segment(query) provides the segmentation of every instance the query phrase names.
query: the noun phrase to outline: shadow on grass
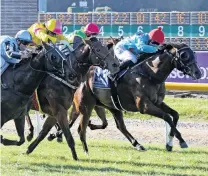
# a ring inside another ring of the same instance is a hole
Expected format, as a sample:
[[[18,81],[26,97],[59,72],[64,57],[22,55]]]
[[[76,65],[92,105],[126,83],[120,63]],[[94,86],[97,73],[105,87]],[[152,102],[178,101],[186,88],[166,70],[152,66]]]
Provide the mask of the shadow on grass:
[[[160,169],[164,168],[167,168],[172,170],[177,169],[185,170],[186,169],[190,169],[203,170],[207,170],[208,168],[208,167],[194,166],[189,166],[171,165],[165,164],[161,163],[163,164],[149,163],[144,163],[137,161],[139,162],[127,161],[123,161],[109,160],[111,161],[107,160],[103,159],[104,160],[94,159],[82,159],[79,161],[89,163],[89,162],[94,163],[98,163],[103,164],[101,163],[110,164],[116,164],[114,163],[118,164],[133,165],[139,167],[137,166],[142,167],[162,168]]]
[[[89,151],[90,153],[90,148],[99,148],[97,147],[101,148],[112,149],[126,150],[130,151],[128,150],[134,150],[136,151],[133,146],[132,147],[130,143],[125,146],[126,145],[122,145],[118,146],[118,144],[113,145],[101,144],[93,144],[91,143],[93,142],[89,143],[88,148],[89,146]],[[182,149],[182,148],[179,150],[174,150],[174,145],[173,147],[173,151],[171,152],[170,153],[175,153],[192,154],[204,154],[208,155],[208,151],[200,151],[200,148],[199,151],[198,151],[191,149],[187,148],[189,149]],[[164,148],[161,148],[152,146],[148,146],[142,145],[149,150],[145,151],[147,152],[152,150],[156,151],[165,152],[169,153],[168,150],[167,152],[164,145]],[[77,144],[77,146],[81,146],[82,148],[82,144]]]
[[[101,168],[89,166],[90,167],[85,166],[81,166],[61,165],[54,165],[42,163],[36,164],[38,163],[32,163],[32,167],[33,166],[36,168],[30,168],[31,171],[36,173],[39,171],[42,171],[44,167],[44,170],[50,173],[55,173],[64,174],[72,172],[73,172],[74,175],[76,171],[81,171],[86,172],[84,171],[91,172],[88,174],[92,175],[94,171],[95,172],[104,172],[108,174],[114,174],[110,172],[122,173],[121,174],[139,175],[166,175],[168,174],[167,173],[159,171],[145,171],[130,171],[125,169],[110,167],[103,167]],[[194,174],[172,174],[170,173],[167,175],[171,176],[197,176]],[[23,170],[27,170],[29,168],[27,167],[19,167],[19,169]],[[37,168],[38,167],[40,167],[40,170]]]

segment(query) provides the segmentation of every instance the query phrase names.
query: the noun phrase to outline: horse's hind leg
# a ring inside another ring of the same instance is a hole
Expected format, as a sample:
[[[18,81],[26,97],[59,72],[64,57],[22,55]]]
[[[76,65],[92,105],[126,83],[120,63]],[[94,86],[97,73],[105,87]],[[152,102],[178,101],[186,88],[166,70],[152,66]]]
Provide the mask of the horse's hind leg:
[[[27,123],[29,127],[29,134],[27,136],[27,141],[31,141],[34,135],[34,127],[32,123],[31,119],[29,115],[29,112],[25,115]]]
[[[180,133],[177,129],[175,125],[175,124],[177,121],[176,119],[174,123],[173,121],[170,114],[165,112],[160,108],[156,106],[150,101],[147,99],[143,101],[140,102],[143,102],[139,105],[140,107],[140,112],[143,113],[158,117],[162,119],[167,122],[170,126],[171,128],[172,134],[176,135],[175,136],[179,141],[181,148],[186,148],[188,147],[186,143],[182,137]],[[160,106],[164,108],[163,109],[168,107],[163,104]]]
[[[177,124],[178,120],[179,120],[179,116],[178,112],[171,108],[163,102],[158,106],[163,110],[163,111],[169,114],[173,117],[173,123],[175,126],[176,128]],[[167,144],[166,143],[166,148],[168,151],[172,151],[173,142],[174,132],[172,127],[169,134],[169,140]]]
[[[88,149],[86,141],[86,129],[89,123],[89,119],[92,111],[95,106],[96,102],[96,100],[93,96],[92,93],[87,90],[87,89],[83,88],[82,94],[83,96],[81,100],[81,102],[76,102],[77,108],[78,109],[79,109],[81,120],[78,128],[78,132],[80,136],[80,140],[81,140],[83,147],[85,153],[88,154]],[[76,95],[74,96],[78,96],[80,95]]]
[[[90,120],[88,125],[91,130],[101,129],[105,129],[107,127],[108,123],[106,117],[106,113],[104,108],[103,107],[95,106],[94,109],[96,112],[98,116],[101,120],[102,121],[102,125],[96,125],[91,123],[91,122]]]
[[[1,143],[6,146],[9,145],[15,145],[19,146],[23,144],[25,141],[24,131],[25,123],[25,117],[23,116],[24,117],[19,117],[19,118],[14,120],[16,128],[18,135],[21,138],[19,139],[21,140],[17,141],[6,139],[1,136]]]
[[[117,127],[123,134],[131,143],[137,150],[144,151],[146,150],[142,145],[138,143],[136,139],[130,134],[126,128],[123,118],[123,115],[121,111],[113,109],[109,109],[113,115],[116,123]]]
[[[63,143],[63,135],[62,137],[63,132],[62,132],[61,128],[57,122],[55,125],[57,132],[56,131],[57,142],[61,143],[62,141]]]
[[[77,110],[74,101],[73,103],[71,113],[70,112],[69,126],[71,128],[76,120],[79,116],[80,112],[78,111]]]
[[[29,154],[33,152],[33,151],[37,146],[46,136],[51,129],[55,124],[57,122],[55,118],[50,116],[48,116],[48,117],[45,121],[41,131],[40,132],[38,136],[29,146],[26,153]]]

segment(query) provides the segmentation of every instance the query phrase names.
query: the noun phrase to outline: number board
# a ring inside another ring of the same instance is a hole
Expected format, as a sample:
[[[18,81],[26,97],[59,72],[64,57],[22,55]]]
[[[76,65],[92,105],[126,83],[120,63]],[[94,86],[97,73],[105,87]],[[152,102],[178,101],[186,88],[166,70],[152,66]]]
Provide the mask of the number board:
[[[90,13],[78,13],[74,14],[74,23],[78,25],[83,25],[83,26],[91,22],[92,22],[92,14]]]
[[[68,14],[59,13],[58,12],[56,16],[59,21],[62,21],[60,22],[64,25],[73,25],[74,23],[74,14],[66,13]]]
[[[100,29],[100,37],[110,37],[108,36],[118,37],[122,36],[126,37],[134,34],[137,32],[147,32],[160,26],[161,26],[164,33],[168,40],[169,37],[170,41],[178,42],[182,41],[190,45],[192,48],[202,50],[207,50],[208,26],[208,11],[203,12],[123,12],[101,13],[39,13],[39,22],[45,22],[53,18],[59,19],[63,24],[63,34],[70,34],[73,30],[78,29],[90,22],[94,22],[99,25]]]
[[[56,13],[40,13],[39,16],[39,22],[45,23],[46,22],[51,19],[55,19],[54,18],[56,19]]]

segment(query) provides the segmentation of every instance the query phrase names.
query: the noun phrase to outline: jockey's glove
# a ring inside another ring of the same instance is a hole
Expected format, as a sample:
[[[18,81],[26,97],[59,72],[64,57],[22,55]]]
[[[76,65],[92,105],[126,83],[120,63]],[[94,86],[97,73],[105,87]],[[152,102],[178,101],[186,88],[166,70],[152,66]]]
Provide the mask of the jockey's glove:
[[[166,44],[163,44],[158,46],[158,51],[164,51],[166,48]]]
[[[32,53],[28,52],[24,51],[26,52],[21,52],[21,59],[27,59],[32,57]]]

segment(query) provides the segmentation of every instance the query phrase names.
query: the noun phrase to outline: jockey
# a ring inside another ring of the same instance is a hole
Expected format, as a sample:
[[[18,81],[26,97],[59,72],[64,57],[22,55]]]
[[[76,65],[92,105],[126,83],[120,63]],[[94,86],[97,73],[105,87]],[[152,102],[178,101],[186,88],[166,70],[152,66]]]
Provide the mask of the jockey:
[[[163,43],[164,41],[164,34],[161,27],[156,28],[158,29],[154,29],[148,33],[142,33],[138,34],[138,33],[133,36],[124,39],[117,43],[114,49],[114,52],[116,56],[119,60],[120,64],[120,70],[121,70],[129,66],[131,66],[137,63],[138,55],[142,53],[156,53],[158,50],[159,45]],[[113,75],[110,75],[111,79]]]
[[[28,30],[32,36],[33,41],[36,45],[40,46],[42,41],[48,43],[50,40],[52,43],[56,43],[58,41],[62,41],[66,44],[68,43],[66,38],[62,35],[62,25],[59,20],[53,19],[51,19],[45,23],[36,23],[31,26]]]
[[[67,36],[67,38],[70,44],[72,45],[73,49],[75,49],[81,44],[79,43],[85,42],[83,41],[89,37],[96,35],[98,35],[100,30],[98,26],[96,26],[98,25],[94,23],[91,23],[87,24],[84,28],[83,26],[80,30],[76,30],[72,33]]]
[[[4,72],[9,65],[10,64],[14,64],[19,63],[22,59],[26,58],[30,58],[29,53],[22,51],[25,51],[27,46],[33,43],[32,40],[32,38],[30,34],[27,30],[21,30],[16,34],[15,38],[5,35],[4,36],[0,36],[1,57],[1,74]]]

